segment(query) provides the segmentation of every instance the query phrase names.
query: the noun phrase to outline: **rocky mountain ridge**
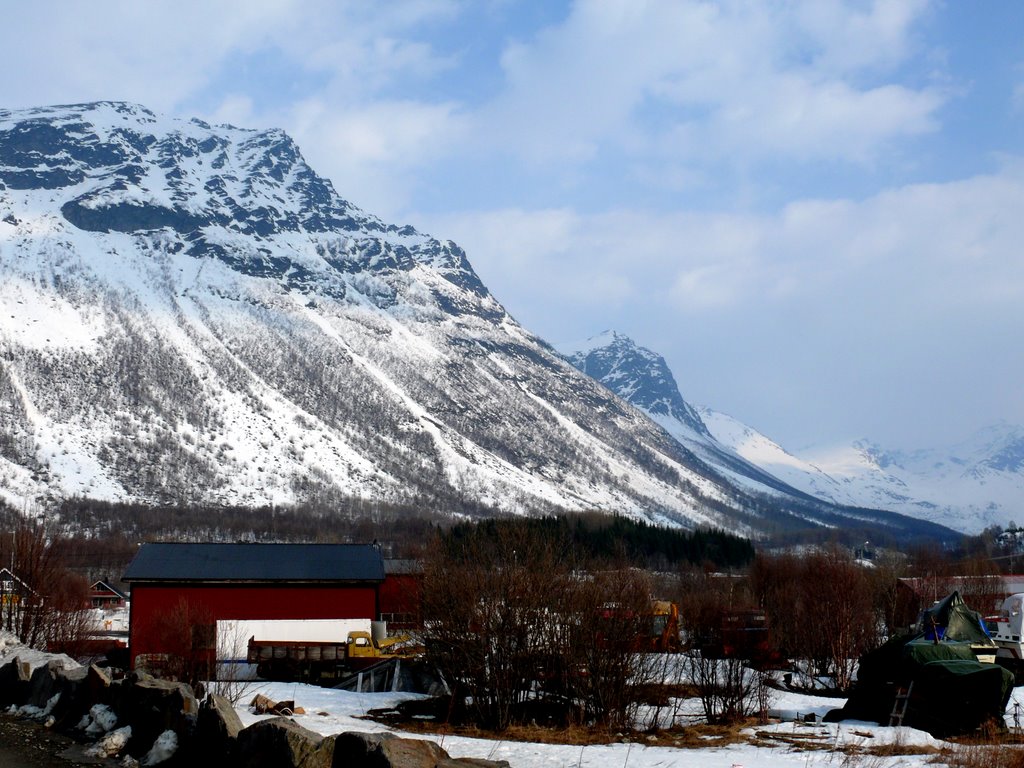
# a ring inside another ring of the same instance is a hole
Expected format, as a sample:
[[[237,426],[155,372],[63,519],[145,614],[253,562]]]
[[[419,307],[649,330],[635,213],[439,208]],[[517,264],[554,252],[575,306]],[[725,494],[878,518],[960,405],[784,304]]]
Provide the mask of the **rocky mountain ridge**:
[[[75,495],[159,503],[255,504],[365,500],[410,503],[470,514],[598,509],[674,525],[711,525],[749,534],[848,521],[907,532],[942,533],[897,516],[848,513],[788,491],[767,495],[733,482],[635,408],[569,365],[541,340],[517,324],[483,285],[456,244],[382,222],[344,200],[306,164],[294,143],[281,131],[254,131],[162,117],[134,104],[99,103],[0,112],[0,412],[0,496],[15,506]]]

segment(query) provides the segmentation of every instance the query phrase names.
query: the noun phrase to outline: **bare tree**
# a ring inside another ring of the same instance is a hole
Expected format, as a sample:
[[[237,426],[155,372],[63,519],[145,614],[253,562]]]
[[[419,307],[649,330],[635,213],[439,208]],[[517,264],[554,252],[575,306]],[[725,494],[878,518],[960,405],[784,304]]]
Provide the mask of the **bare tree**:
[[[546,716],[618,727],[631,726],[636,710],[637,688],[650,678],[647,650],[652,619],[649,581],[643,573],[632,569],[605,569],[588,571],[574,566],[557,539],[527,527],[490,523],[437,541],[426,561],[424,579],[424,616],[428,651],[454,689],[455,701],[467,701],[476,723],[499,730],[532,719],[540,708]]]
[[[845,551],[835,548],[803,555],[763,556],[756,560],[751,572],[755,589],[767,614],[776,649],[784,656],[803,661],[807,672],[818,677],[831,677],[837,690],[846,691],[852,684],[854,671],[859,656],[879,642],[879,617],[876,611],[875,584],[867,570],[854,562]]]
[[[21,521],[14,528],[0,533],[0,566],[8,569],[13,576],[5,581],[0,598],[0,627],[17,636],[20,641],[32,647],[47,648],[57,644],[72,651],[88,629],[84,611],[87,607],[87,584],[68,570],[66,562],[66,540],[50,533],[42,522]]]
[[[468,697],[477,722],[500,731],[522,718],[526,703],[530,700],[537,671],[557,660],[557,638],[552,636],[553,615],[551,605],[567,575],[550,542],[532,537],[524,530],[499,525],[493,538],[475,534],[459,541],[438,541],[424,567],[424,616],[427,628],[428,650],[459,697]]]
[[[680,611],[686,642],[684,652],[685,670],[692,685],[696,688],[706,720],[713,724],[737,722],[756,715],[766,720],[770,696],[766,675],[751,667],[762,651],[759,640],[748,640],[751,633],[733,627],[734,619],[745,617],[753,613],[749,594],[736,577],[695,572],[683,575]]]
[[[868,572],[841,551],[833,549],[806,559],[803,583],[807,606],[814,606],[819,620],[809,621],[806,636],[807,646],[814,649],[813,654],[821,660],[822,673],[831,675],[838,690],[847,692],[852,686],[854,672],[860,655],[879,643],[878,622],[875,612],[871,581]]]
[[[146,633],[161,637],[162,654],[141,660],[145,670],[156,676],[185,682],[198,691],[201,683],[214,679],[216,675],[216,624],[211,612],[203,606],[196,606],[182,597],[168,610],[156,615]]]
[[[647,653],[652,619],[649,577],[636,569],[601,570],[585,575],[579,574],[567,584],[563,593],[559,633],[564,640],[562,669],[566,671],[565,690],[579,705],[580,716],[587,722],[618,728],[630,727],[634,721],[638,702],[636,694],[637,688],[655,680],[659,664]]]

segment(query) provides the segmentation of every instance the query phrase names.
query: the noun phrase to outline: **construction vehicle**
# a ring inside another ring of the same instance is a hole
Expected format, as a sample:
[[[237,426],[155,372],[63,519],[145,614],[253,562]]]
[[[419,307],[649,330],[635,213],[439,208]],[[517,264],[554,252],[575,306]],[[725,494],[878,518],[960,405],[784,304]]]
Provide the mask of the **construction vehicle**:
[[[663,600],[651,600],[651,619],[649,643],[649,650],[657,652],[678,652],[681,648],[679,617],[679,609],[676,603]]]
[[[626,608],[615,602],[605,603],[600,609],[601,618],[610,622],[607,626],[607,633],[601,632],[600,642],[612,644],[626,644],[634,651],[668,652],[678,652],[681,648],[678,604],[666,600],[652,599],[648,610],[642,611]],[[628,622],[629,628],[628,636],[623,635],[622,621]],[[620,624],[617,629],[613,624]]]
[[[416,657],[423,653],[422,647],[414,644],[409,636],[387,637],[384,622],[373,622],[372,631],[358,630],[348,631],[345,641],[304,639],[298,640],[248,639],[247,662],[256,666],[256,673],[259,678],[278,681],[299,681],[313,684],[330,685],[383,660]]]

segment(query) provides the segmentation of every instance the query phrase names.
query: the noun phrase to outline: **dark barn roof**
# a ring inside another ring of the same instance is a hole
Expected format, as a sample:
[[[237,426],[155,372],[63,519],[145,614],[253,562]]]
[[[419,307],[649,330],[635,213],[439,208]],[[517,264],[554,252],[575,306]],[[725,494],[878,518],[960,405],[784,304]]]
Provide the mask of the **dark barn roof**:
[[[266,582],[381,581],[385,578],[382,559],[378,549],[370,545],[334,544],[224,544],[148,543],[141,547],[125,573],[123,581],[235,581]]]

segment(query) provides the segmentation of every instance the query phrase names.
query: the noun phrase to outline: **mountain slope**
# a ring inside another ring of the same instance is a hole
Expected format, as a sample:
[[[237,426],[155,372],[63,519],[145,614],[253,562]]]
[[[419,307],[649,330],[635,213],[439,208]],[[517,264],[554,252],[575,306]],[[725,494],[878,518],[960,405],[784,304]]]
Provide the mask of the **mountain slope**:
[[[576,370],[511,318],[482,284],[457,245],[379,221],[344,200],[310,169],[287,135],[163,118],[133,104],[99,103],[0,113],[0,416],[0,494],[14,503],[73,495],[155,502],[254,504],[353,499],[418,503],[449,511],[535,513],[596,508],[678,525],[715,525],[740,532],[805,525],[810,511],[767,505],[721,475],[640,412]]]
[[[813,453],[803,458],[793,455],[762,434],[718,411],[690,406],[680,394],[674,378],[663,358],[619,333],[606,332],[590,340],[561,350],[577,368],[591,375],[648,414],[685,447],[732,482],[754,491],[817,499],[839,507],[888,510],[973,533],[995,523],[1006,525],[1018,513],[1024,498],[1024,430],[1004,425],[983,431],[972,440],[949,449],[905,453],[888,451],[865,441]]]

